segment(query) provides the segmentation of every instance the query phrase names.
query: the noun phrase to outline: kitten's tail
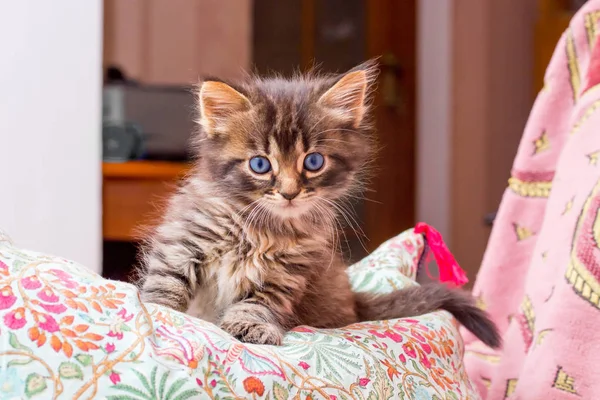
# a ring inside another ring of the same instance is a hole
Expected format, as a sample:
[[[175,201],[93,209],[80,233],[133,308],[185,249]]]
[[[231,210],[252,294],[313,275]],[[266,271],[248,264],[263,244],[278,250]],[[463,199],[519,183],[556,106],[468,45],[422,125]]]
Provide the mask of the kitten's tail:
[[[434,283],[421,286],[413,286],[387,294],[357,293],[355,297],[357,313],[360,321],[369,321],[409,317],[421,315],[440,309],[448,311],[464,326],[484,343],[493,348],[501,347],[501,337],[496,326],[484,311],[477,307],[473,298],[469,293],[458,289],[453,289],[443,284]]]

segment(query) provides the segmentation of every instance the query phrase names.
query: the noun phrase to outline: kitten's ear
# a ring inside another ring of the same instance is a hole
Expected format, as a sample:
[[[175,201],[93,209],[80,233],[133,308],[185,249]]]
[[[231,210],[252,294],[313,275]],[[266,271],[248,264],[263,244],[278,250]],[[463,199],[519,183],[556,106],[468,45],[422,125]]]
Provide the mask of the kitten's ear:
[[[244,95],[225,83],[218,81],[206,81],[201,84],[198,95],[200,117],[199,121],[207,134],[211,135],[219,131],[223,126],[225,121],[234,114],[250,110],[251,103]]]
[[[358,127],[364,119],[369,107],[369,95],[377,77],[378,71],[375,62],[369,62],[359,66],[344,75],[329,89],[318,99],[318,104],[336,114],[336,116],[351,123],[354,127]]]

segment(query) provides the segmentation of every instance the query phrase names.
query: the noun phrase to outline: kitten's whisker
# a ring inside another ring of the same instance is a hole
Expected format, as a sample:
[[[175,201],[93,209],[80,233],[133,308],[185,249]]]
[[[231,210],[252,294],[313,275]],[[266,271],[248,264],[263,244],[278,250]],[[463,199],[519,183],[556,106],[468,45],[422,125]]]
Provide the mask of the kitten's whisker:
[[[333,223],[331,227],[332,239],[332,249],[331,253],[330,262],[327,268],[328,270],[331,266],[335,258],[336,251],[339,245],[339,238],[337,228],[337,222],[334,217],[327,209],[323,207],[317,202],[315,202],[315,208],[323,219],[331,219]]]
[[[237,212],[238,215],[242,216],[246,210],[247,210],[254,205],[262,200],[262,198],[258,198],[260,199],[255,200]]]
[[[365,197],[366,196],[360,194],[356,195],[349,193],[347,193],[342,196],[341,201],[343,201],[346,199],[354,199],[353,201],[357,200],[362,201],[367,201],[379,204],[383,204],[384,203]]]
[[[271,224],[272,220],[270,216],[274,206],[273,204],[267,203],[265,207],[264,208],[264,212],[259,216],[259,220],[257,221],[259,225],[263,224],[266,225],[269,230],[271,230]]]
[[[319,138],[318,141],[321,142],[325,142],[329,141],[334,142],[348,143],[348,141],[343,139],[331,138]]]
[[[331,246],[331,253],[330,262],[327,268],[328,270],[331,266],[335,258],[336,250],[339,245],[339,238],[337,228],[337,224],[334,218],[331,228],[332,243]],[[324,209],[319,206],[318,210],[320,215],[321,214],[324,219],[331,219],[331,215]]]
[[[353,220],[356,226],[360,231],[363,236],[368,240],[367,236],[360,225],[355,216],[357,215],[356,211],[351,203],[343,203],[341,200],[340,203],[336,203],[347,212],[349,217]],[[349,210],[343,206],[350,207],[350,210]]]
[[[343,228],[340,223],[336,218],[334,213],[333,213],[328,210],[326,210],[333,222],[334,239],[335,243],[334,244],[335,248],[332,248],[332,259],[339,251],[340,255],[342,251],[342,247],[340,231],[345,235]],[[346,242],[349,246],[347,238],[345,237]]]
[[[333,131],[342,131],[349,132],[357,134],[360,134],[360,132],[355,130],[340,128],[331,128],[333,129],[328,129],[315,133],[315,135],[319,135],[325,133]]]
[[[363,242],[362,238],[367,236],[364,233],[364,232],[356,220],[349,214],[350,212],[331,200],[321,197],[321,199],[329,204],[337,210],[345,220],[350,228],[354,233],[362,248],[367,252],[368,252],[364,242]],[[362,235],[362,237],[361,236],[357,230],[358,229]],[[355,227],[354,223],[356,225],[356,229]]]
[[[328,152],[332,154],[336,154],[335,153],[340,151],[340,147],[338,143],[338,145],[329,144],[331,145],[326,144],[322,144],[318,146],[320,150]]]
[[[236,214],[241,221],[240,227],[242,231],[242,234],[246,235],[245,234],[245,224],[249,216],[256,208],[257,203],[261,201],[263,199],[258,199],[252,202],[237,212]],[[249,208],[255,206],[248,216],[245,217],[244,214]],[[231,230],[226,237],[226,239],[233,238],[233,233]]]
[[[350,258],[351,256],[351,247],[344,228],[337,218],[333,218],[339,226],[343,236],[344,236],[344,240],[347,246],[350,253]],[[329,205],[334,206],[334,210],[335,208],[335,204],[329,201],[329,200],[319,196],[315,197],[320,200]],[[342,212],[342,216],[354,231],[355,235],[357,235],[357,233],[352,227],[350,222],[344,214]],[[339,214],[339,209],[338,212]],[[360,242],[360,237],[359,240]]]
[[[249,237],[248,232],[252,227],[254,219],[256,218],[257,214],[259,214],[263,207],[263,203],[259,202],[253,209],[248,216],[245,224],[244,225],[244,233],[247,239]]]
[[[255,217],[252,221],[253,228],[259,230],[268,229],[268,227],[262,225],[267,225],[262,223],[265,212],[267,211],[266,205],[261,205],[260,209],[257,213]]]
[[[321,138],[317,140],[317,143],[320,144],[323,142],[332,142],[336,143],[349,144],[349,141],[341,139],[329,138]]]
[[[312,132],[315,127],[319,124],[326,118],[329,116],[326,114],[324,114],[308,131],[308,132]]]
[[[246,217],[244,221],[244,226],[243,224],[244,232],[249,226],[249,224],[253,217],[255,213],[257,213],[260,208],[260,203],[254,207]]]
[[[253,228],[261,230],[260,223],[261,225],[262,218],[264,214],[268,211],[267,206],[267,204],[261,203],[261,206],[255,217],[252,221]]]
[[[349,197],[358,200],[362,200],[370,202],[381,205],[382,204],[383,204],[382,202],[372,199],[362,196],[356,196],[348,194],[344,197]]]
[[[352,212],[346,209],[345,210],[340,204],[340,208],[344,209],[346,213],[347,217],[350,218],[353,222],[353,224],[350,224],[351,229],[353,230],[356,236],[364,250],[368,253],[368,251],[363,240],[364,239],[368,240],[367,236],[358,222],[353,215],[357,213],[355,211],[352,207]]]

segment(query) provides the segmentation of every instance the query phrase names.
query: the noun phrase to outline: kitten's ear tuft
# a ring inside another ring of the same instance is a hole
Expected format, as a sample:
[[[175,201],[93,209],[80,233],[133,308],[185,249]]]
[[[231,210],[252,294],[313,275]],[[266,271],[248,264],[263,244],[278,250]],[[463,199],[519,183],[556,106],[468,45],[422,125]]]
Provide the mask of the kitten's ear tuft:
[[[211,135],[219,131],[223,126],[227,119],[236,113],[244,112],[249,110],[251,106],[250,102],[244,95],[225,83],[218,81],[206,81],[201,84],[198,94],[200,117],[199,121],[207,134]]]
[[[378,74],[376,63],[372,62],[368,62],[357,67],[344,75],[328,90],[322,95],[318,101],[319,105],[333,112],[338,117],[351,123],[354,127],[358,127],[364,119],[369,107],[369,96]]]

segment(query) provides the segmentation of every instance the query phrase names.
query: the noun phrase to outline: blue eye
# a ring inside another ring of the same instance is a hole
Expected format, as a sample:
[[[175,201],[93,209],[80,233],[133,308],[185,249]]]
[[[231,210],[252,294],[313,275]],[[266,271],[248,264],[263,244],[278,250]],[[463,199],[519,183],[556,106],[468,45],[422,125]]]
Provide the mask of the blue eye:
[[[324,163],[324,158],[322,154],[318,153],[311,153],[306,156],[304,162],[304,168],[309,171],[315,172],[321,169]]]
[[[270,171],[271,169],[271,165],[268,159],[264,157],[260,156],[256,156],[256,157],[251,158],[249,163],[250,167],[255,173],[260,174],[264,174]]]

